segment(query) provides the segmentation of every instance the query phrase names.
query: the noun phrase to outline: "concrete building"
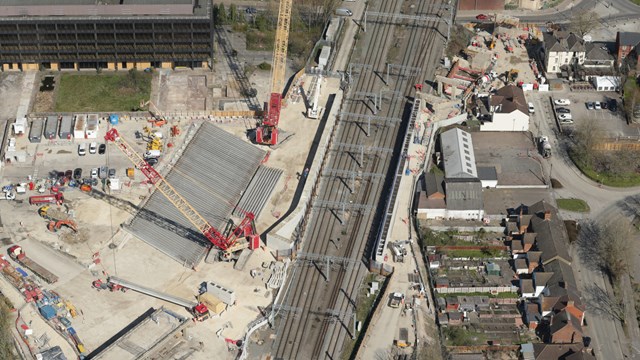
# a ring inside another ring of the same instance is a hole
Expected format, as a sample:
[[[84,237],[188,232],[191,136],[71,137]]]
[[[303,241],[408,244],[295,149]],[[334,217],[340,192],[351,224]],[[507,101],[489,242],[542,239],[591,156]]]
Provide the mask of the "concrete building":
[[[575,34],[561,31],[557,31],[552,33],[545,33],[544,38],[542,43],[541,54],[545,68],[548,73],[561,73],[561,67],[573,65],[576,63],[581,66],[584,62],[586,57],[585,41]]]
[[[213,58],[214,27],[211,2],[194,0],[122,0],[118,1],[76,0],[57,1],[49,0],[0,0],[0,57],[3,71],[12,70],[53,70],[95,68],[114,70],[119,69],[131,69],[188,67],[193,68],[207,67]]]
[[[610,92],[615,91],[619,91],[621,85],[621,81],[620,77],[616,76],[595,76],[591,78],[592,84],[597,91],[608,91]]]
[[[432,172],[425,174],[421,183],[421,189],[417,196],[417,216],[425,219],[456,219],[481,220],[484,216],[484,211],[482,193],[482,184],[478,177],[478,172],[476,168],[475,159],[471,136],[468,132],[455,128],[445,132],[440,135],[441,150],[444,164],[445,176]]]
[[[509,84],[499,89],[496,93],[485,99],[488,102],[487,107],[491,115],[491,119],[483,121],[480,126],[481,131],[529,131],[529,119],[528,106],[522,89],[514,85]],[[497,183],[497,175],[496,177],[496,185]]]

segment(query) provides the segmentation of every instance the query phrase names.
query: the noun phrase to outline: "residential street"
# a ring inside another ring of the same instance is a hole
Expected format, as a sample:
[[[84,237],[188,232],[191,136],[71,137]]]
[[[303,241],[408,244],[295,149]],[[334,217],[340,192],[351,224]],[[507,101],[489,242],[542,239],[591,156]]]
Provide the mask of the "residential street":
[[[549,100],[549,93],[528,93],[529,98],[534,104],[537,110],[532,118],[533,122],[531,130],[534,136],[545,135],[549,137],[553,147],[553,156],[542,163],[547,175],[551,172],[551,177],[558,179],[564,188],[554,190],[555,198],[567,198],[572,197],[586,200],[592,210],[589,214],[580,214],[560,211],[565,219],[574,219],[578,221],[590,218],[606,223],[610,219],[625,215],[620,206],[628,197],[638,194],[640,188],[614,188],[606,186],[602,186],[582,175],[572,162],[567,153],[568,140],[558,136],[559,131],[555,123]],[[593,339],[592,345],[596,353],[597,358],[606,359],[640,358],[640,337],[633,304],[632,290],[629,281],[623,281],[623,291],[626,304],[626,314],[625,318],[629,319],[629,328],[635,328],[628,333],[632,338],[632,347],[625,340],[621,343],[617,340],[625,338],[624,331],[618,322],[606,315],[600,315],[594,314],[587,309],[587,330]],[[608,281],[601,273],[590,270],[585,267],[576,253],[576,249],[571,249],[574,270],[578,284],[584,296],[586,286],[596,286],[606,290],[612,295],[613,291]],[[634,259],[636,263],[640,260],[636,255]],[[552,96],[561,97],[560,93]],[[639,266],[631,267],[637,270]]]

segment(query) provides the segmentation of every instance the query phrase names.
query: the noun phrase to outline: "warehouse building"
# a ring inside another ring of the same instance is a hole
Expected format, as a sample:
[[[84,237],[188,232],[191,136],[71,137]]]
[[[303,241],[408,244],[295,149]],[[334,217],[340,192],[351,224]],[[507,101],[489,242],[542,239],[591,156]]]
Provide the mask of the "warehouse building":
[[[211,2],[202,0],[0,0],[0,60],[3,70],[59,70],[100,69],[117,70],[184,67],[189,68],[209,67],[213,57],[213,19]]]

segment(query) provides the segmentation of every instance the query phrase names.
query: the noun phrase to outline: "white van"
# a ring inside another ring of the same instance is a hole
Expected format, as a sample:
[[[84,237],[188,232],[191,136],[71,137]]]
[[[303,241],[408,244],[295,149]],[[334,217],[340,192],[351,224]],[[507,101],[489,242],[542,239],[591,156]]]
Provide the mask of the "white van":
[[[335,10],[335,14],[341,16],[352,16],[353,14],[351,10],[343,8],[338,8]]]

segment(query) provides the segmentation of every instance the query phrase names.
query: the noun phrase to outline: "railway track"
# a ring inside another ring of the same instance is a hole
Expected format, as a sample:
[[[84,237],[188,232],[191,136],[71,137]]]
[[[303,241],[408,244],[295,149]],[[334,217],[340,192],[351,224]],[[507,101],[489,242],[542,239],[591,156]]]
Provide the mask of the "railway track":
[[[386,176],[361,179],[351,190],[348,178],[325,178],[320,185],[316,201],[353,203],[371,206],[371,211],[350,211],[344,214],[328,209],[314,209],[306,233],[302,252],[356,260],[355,266],[331,268],[328,282],[325,266],[322,262],[297,261],[287,283],[288,293],[280,305],[284,305],[276,324],[276,338],[272,347],[272,355],[277,359],[302,359],[339,358],[345,338],[353,335],[353,314],[359,287],[367,273],[363,256],[368,242],[377,234],[373,225],[380,212],[376,212],[383,190],[388,186],[389,164],[400,155],[397,144],[401,142],[405,120],[402,124],[372,125],[372,132],[367,137],[361,125],[353,122],[341,121],[334,135],[334,142],[390,148],[395,148],[395,152],[372,155],[361,167],[353,154],[337,151],[328,159],[325,168],[381,174]],[[440,26],[437,21],[425,23],[409,23],[408,36],[402,39],[401,49],[406,49],[397,63],[409,67],[418,67],[422,70],[418,76],[397,78],[389,84],[388,90],[400,92],[405,98],[411,96],[417,78],[420,83],[442,51],[433,51],[434,42],[441,41],[442,35],[431,28]],[[388,21],[370,22],[364,38],[366,50],[358,61],[371,66],[378,75],[363,72],[354,82],[350,94],[358,92],[378,92],[383,83],[381,74],[386,71],[387,53],[396,40],[395,31],[397,26]],[[411,106],[402,97],[383,105],[377,116],[406,119]],[[395,0],[383,0],[370,2],[370,10],[386,13],[399,13],[403,3]],[[372,114],[372,110],[365,101],[350,101],[344,111],[360,114]],[[442,12],[434,0],[428,1],[422,0],[413,11],[417,14]]]

